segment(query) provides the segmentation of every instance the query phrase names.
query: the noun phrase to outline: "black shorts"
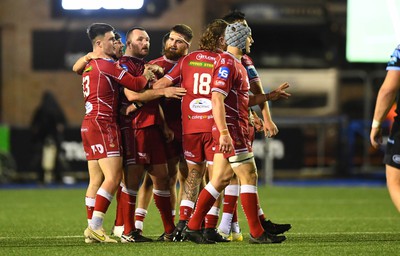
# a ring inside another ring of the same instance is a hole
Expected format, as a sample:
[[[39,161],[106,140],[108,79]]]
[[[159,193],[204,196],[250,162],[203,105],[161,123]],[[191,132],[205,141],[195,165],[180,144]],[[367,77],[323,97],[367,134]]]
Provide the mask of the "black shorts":
[[[400,126],[395,122],[391,130],[390,136],[389,136],[385,152],[385,154],[383,162],[388,165],[394,167],[398,169],[400,169]]]

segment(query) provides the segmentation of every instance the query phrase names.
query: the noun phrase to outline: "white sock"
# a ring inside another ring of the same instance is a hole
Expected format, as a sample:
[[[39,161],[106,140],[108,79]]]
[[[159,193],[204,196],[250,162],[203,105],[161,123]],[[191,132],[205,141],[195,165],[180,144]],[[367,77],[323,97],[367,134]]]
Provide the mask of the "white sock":
[[[98,230],[102,228],[104,219],[105,213],[98,211],[94,211],[93,214],[91,222],[90,220],[90,225],[91,229],[96,230]]]
[[[232,232],[236,233],[240,233],[241,232],[240,227],[238,222],[233,222],[231,226],[231,228]]]
[[[218,229],[222,231],[222,232],[226,234],[230,234],[231,230],[231,224],[233,216],[233,214],[227,213],[223,213],[221,218],[220,225],[219,223]]]

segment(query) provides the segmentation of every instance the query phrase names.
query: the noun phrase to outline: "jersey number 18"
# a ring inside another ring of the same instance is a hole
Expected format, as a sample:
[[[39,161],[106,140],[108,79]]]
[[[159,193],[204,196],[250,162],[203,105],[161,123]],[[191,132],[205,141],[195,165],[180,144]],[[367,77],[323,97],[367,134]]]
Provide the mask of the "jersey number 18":
[[[208,95],[210,92],[210,85],[212,78],[210,74],[206,73],[198,74],[200,73],[194,73],[193,77],[194,77],[193,89],[193,93],[195,94],[199,94]]]

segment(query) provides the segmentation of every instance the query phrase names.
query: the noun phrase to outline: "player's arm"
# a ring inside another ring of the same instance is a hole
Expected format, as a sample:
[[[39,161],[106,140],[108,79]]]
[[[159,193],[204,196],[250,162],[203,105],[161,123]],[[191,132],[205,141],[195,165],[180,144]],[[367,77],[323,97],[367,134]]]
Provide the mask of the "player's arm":
[[[165,88],[155,89],[150,89],[143,91],[139,93],[133,93],[128,90],[124,90],[125,95],[129,101],[139,101],[143,103],[146,102],[162,97],[181,99],[181,97],[185,95],[186,91],[184,88],[174,87],[169,87]],[[150,65],[146,65],[142,76],[140,77],[146,77],[147,79],[146,84],[147,82],[148,81],[153,81],[155,77],[155,75],[152,70],[153,70],[152,66]],[[137,92],[142,90],[135,90],[130,88],[127,88]],[[145,87],[143,85],[142,89]]]
[[[146,86],[149,81],[153,81],[155,79],[155,75],[151,70],[149,66],[146,66],[141,76],[136,77],[124,70],[123,73],[118,74],[118,72],[116,72],[116,77],[121,77],[119,83],[127,89],[136,92],[142,91]],[[122,70],[119,66],[117,69]],[[136,99],[132,100],[129,101],[131,101],[138,100]],[[129,99],[127,95],[128,101]]]
[[[124,115],[127,115],[137,110],[143,106],[144,104],[143,102],[137,101],[132,101],[130,105],[129,104],[123,112]],[[124,93],[126,94],[125,90],[126,91],[129,93],[136,94],[140,94],[138,93],[133,91],[127,90],[129,89],[124,88]]]
[[[134,101],[139,101],[143,103],[159,98],[163,97],[181,99],[181,97],[185,95],[186,93],[186,89],[179,87],[166,87],[168,88],[153,89],[149,89],[142,92],[134,92],[125,88],[124,91],[125,95],[129,101],[133,102]]]
[[[261,104],[263,102],[270,101],[274,101],[280,99],[287,99],[292,95],[285,91],[289,86],[290,85],[286,82],[282,84],[278,87],[278,88],[268,93],[254,95],[250,95],[249,98],[249,104],[250,108],[252,106]]]
[[[264,131],[264,135],[267,137],[274,137],[279,132],[278,128],[272,119],[269,107],[269,105],[267,102],[263,102],[259,104],[258,103],[259,109],[260,108],[263,119],[259,118],[255,111],[251,110],[254,117],[254,122],[256,129],[257,133],[258,132]],[[250,83],[250,91],[254,94],[252,95],[265,94],[261,81],[257,75],[257,79],[253,79]]]
[[[161,78],[153,84],[153,88],[156,89],[169,87],[175,84],[169,79],[164,76],[164,77]]]
[[[396,94],[400,89],[400,70],[389,70],[381,87],[379,90],[376,102],[374,113],[372,126],[370,135],[370,139],[371,143],[374,148],[378,148],[382,141],[382,137],[381,124],[386,117],[396,98]]]
[[[169,72],[168,74],[161,78],[153,84],[153,89],[169,87],[180,82],[181,74],[182,71],[180,67],[181,67],[182,60],[180,60],[180,62],[173,67]]]
[[[233,148],[232,139],[229,133],[229,131],[226,123],[225,104],[224,106],[225,95],[219,92],[214,91],[213,93],[212,91],[212,112],[214,119],[214,121],[220,134],[219,143],[219,150],[222,152],[230,152]]]
[[[72,70],[76,73],[80,75],[82,75],[83,72],[85,67],[90,61],[90,60],[95,58],[93,52],[89,52],[89,53],[79,58],[75,63],[72,68]]]
[[[162,87],[160,88],[155,88],[156,89],[139,92],[135,92],[125,88],[124,93],[128,99],[128,100],[132,102],[131,106],[128,107],[127,110],[128,113],[133,112],[140,108],[141,107],[145,104],[145,102],[159,98],[165,96],[171,96],[171,94],[177,96],[184,96],[178,93],[180,92],[174,89],[170,89],[171,91],[172,92],[167,92],[160,89],[164,88],[166,87]],[[168,87],[172,85],[172,83],[168,83]],[[184,89],[180,91],[184,92]],[[160,78],[157,82],[161,80]],[[163,81],[165,79],[163,78],[162,78]],[[165,80],[169,81],[168,79]],[[153,83],[153,89],[154,85]],[[174,94],[177,93],[176,95]]]

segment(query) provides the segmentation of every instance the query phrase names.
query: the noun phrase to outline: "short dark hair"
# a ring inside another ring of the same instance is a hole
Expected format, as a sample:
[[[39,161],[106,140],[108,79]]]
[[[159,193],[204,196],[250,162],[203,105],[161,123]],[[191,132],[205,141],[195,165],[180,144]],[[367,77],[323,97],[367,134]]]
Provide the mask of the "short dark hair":
[[[114,31],[114,29],[111,25],[104,23],[92,23],[87,29],[87,34],[92,43],[93,44],[96,37],[100,36],[104,36],[107,32]]]
[[[117,40],[121,39],[121,36],[118,32],[114,31],[115,37],[116,41]]]
[[[137,26],[130,28],[126,34],[126,39],[129,37],[133,30],[137,30],[144,31],[146,30],[142,27]]]
[[[233,10],[222,18],[224,20],[229,23],[234,23],[236,21],[241,21],[245,20],[245,15],[244,13],[237,10]]]
[[[170,31],[173,31],[183,35],[184,39],[189,42],[191,41],[193,37],[193,33],[192,29],[188,26],[184,24],[178,24],[174,26],[173,26]]]
[[[162,43],[161,54],[164,55],[165,53],[165,45],[168,39],[169,39],[170,33],[171,32],[167,32],[163,37],[162,39]]]

